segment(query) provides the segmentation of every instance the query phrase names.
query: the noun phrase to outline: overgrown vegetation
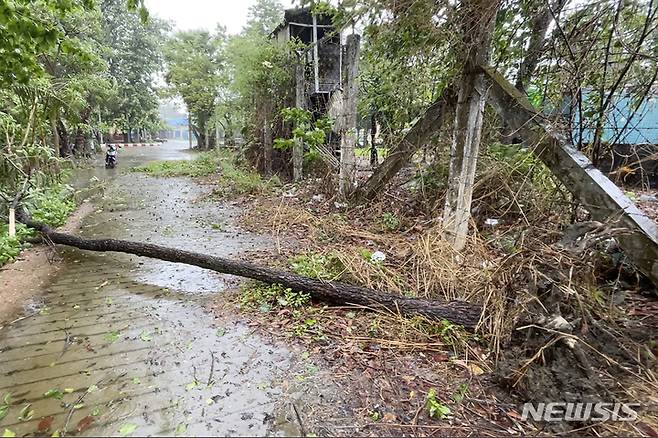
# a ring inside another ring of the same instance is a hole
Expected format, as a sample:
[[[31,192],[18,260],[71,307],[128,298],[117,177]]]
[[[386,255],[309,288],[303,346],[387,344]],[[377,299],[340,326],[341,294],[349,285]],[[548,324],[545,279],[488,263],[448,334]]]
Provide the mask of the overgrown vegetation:
[[[199,153],[194,159],[186,160],[156,161],[132,168],[131,171],[145,173],[157,177],[172,177],[183,176],[196,178],[211,177],[210,181],[214,184],[213,195],[219,197],[234,197],[269,193],[281,184],[277,177],[264,178],[257,172],[247,167],[236,163],[237,157],[231,152],[224,150]]]
[[[215,189],[214,194],[220,197],[231,197],[272,193],[281,184],[277,176],[268,177],[264,177],[254,170],[236,164],[234,159],[226,158],[221,161],[221,172]]]
[[[64,224],[69,215],[73,212],[76,206],[72,196],[73,188],[60,183],[44,188],[32,191],[26,196],[25,207],[35,220],[44,223],[53,227],[58,227]],[[16,227],[16,236],[10,237],[8,231],[8,226],[5,221],[0,227],[0,266],[15,259],[20,253],[22,249],[31,246],[25,240],[34,236],[34,231],[19,223]]]
[[[131,171],[146,173],[152,176],[159,177],[174,177],[178,176],[197,177],[205,177],[217,172],[221,158],[216,152],[207,152],[202,153],[190,160],[179,160],[157,161],[150,162],[146,164],[132,168]]]

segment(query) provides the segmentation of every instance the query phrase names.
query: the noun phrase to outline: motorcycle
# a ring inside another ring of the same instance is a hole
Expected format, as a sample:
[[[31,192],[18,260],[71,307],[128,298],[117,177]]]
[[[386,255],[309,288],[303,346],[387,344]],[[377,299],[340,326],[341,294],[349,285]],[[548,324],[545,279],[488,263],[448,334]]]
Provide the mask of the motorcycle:
[[[117,156],[117,150],[115,146],[113,145],[109,145],[106,153],[105,162],[105,168],[107,169],[111,169],[115,168],[116,164]]]

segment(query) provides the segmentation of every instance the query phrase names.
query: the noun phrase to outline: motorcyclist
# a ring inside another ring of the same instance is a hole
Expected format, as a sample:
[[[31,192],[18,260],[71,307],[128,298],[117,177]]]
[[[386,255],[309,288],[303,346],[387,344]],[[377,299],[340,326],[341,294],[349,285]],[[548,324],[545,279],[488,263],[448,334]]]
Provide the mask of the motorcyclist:
[[[117,150],[117,145],[112,144],[108,144],[105,159],[106,167],[112,167],[116,164]]]

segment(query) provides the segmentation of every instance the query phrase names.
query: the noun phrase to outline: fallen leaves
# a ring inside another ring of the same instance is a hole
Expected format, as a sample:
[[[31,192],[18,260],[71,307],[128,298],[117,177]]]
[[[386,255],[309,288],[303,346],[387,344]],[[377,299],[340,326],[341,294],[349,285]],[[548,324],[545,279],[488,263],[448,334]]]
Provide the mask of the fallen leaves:
[[[452,363],[456,365],[458,365],[468,370],[472,375],[477,376],[484,374],[484,370],[482,368],[472,361],[460,360],[453,360]]]
[[[42,418],[38,424],[37,430],[40,434],[44,434],[47,432],[49,432],[52,426],[54,420],[54,416],[50,416]]]
[[[93,417],[88,415],[89,416],[87,416],[83,418],[77,423],[76,430],[78,433],[82,432],[90,427],[91,425],[95,420]]]
[[[51,389],[44,393],[44,397],[49,398],[54,398],[60,400],[63,398],[64,394],[61,390],[54,388],[55,389]]]
[[[18,419],[20,421],[25,422],[23,421],[28,421],[32,418],[34,414],[34,410],[31,409],[31,404],[27,403],[22,409],[19,414]]]
[[[187,430],[187,424],[183,423],[180,423],[177,427],[175,432],[176,436],[178,436],[184,434]]]
[[[118,331],[111,331],[105,335],[105,340],[111,343],[113,343],[117,341],[118,340],[120,335]]]

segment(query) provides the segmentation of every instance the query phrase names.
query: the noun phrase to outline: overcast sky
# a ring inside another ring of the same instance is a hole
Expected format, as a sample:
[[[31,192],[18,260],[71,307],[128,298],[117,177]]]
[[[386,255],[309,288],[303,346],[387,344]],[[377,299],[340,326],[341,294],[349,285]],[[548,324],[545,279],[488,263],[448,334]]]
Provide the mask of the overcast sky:
[[[225,26],[230,34],[239,33],[247,19],[248,9],[256,0],[146,0],[145,2],[150,14],[157,16],[165,20],[174,22],[178,30],[204,29],[213,31],[219,23]],[[285,7],[290,7],[294,0],[280,0]]]

